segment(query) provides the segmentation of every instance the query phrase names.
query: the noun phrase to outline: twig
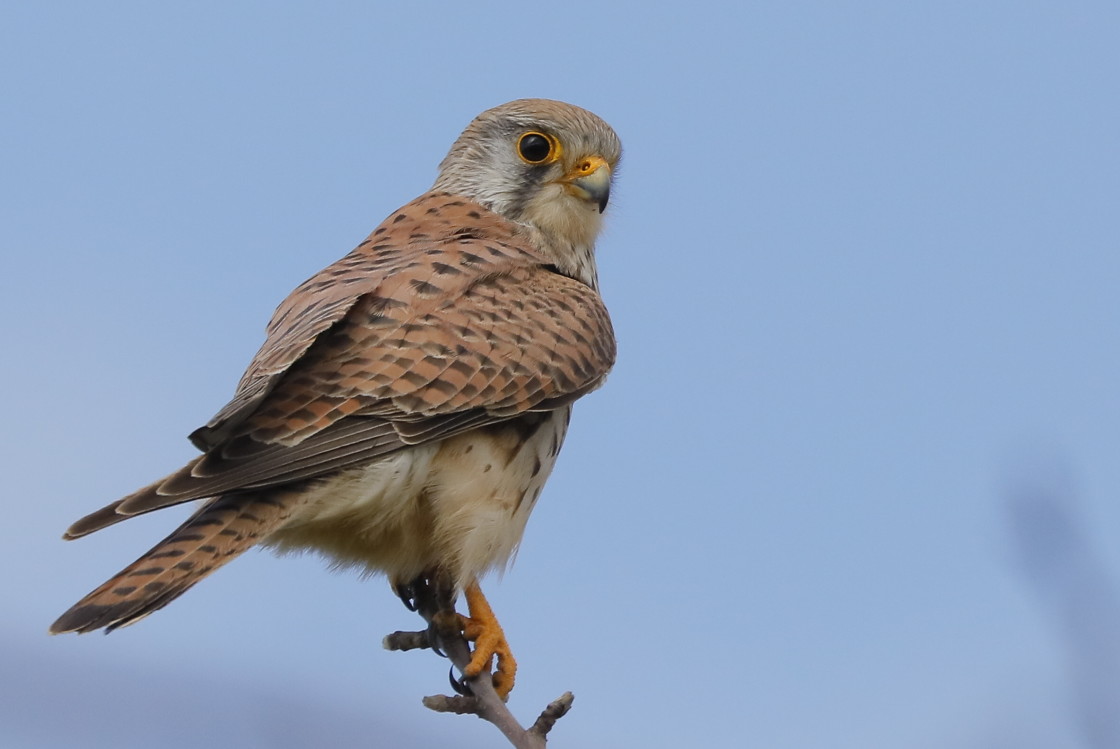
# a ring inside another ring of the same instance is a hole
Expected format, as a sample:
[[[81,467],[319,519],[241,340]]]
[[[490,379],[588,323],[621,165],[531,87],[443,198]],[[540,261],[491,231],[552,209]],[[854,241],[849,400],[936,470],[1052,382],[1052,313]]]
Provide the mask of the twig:
[[[541,736],[543,745],[545,738],[556,722],[570,710],[574,700],[574,695],[569,691],[552,702],[545,708],[529,730],[529,733]]]
[[[495,725],[516,749],[545,749],[548,734],[557,721],[570,710],[574,698],[571,692],[567,692],[547,706],[529,729],[523,728],[496,692],[490,671],[486,670],[476,677],[464,680],[470,695],[440,695],[424,697],[423,704],[433,711],[457,714],[472,714]],[[402,651],[420,648],[432,648],[431,626],[428,631],[412,632],[394,632],[383,639],[385,649]],[[440,635],[438,645],[461,673],[471,659],[470,646],[462,634],[452,636]],[[419,600],[417,610],[430,625],[439,609],[429,601]]]

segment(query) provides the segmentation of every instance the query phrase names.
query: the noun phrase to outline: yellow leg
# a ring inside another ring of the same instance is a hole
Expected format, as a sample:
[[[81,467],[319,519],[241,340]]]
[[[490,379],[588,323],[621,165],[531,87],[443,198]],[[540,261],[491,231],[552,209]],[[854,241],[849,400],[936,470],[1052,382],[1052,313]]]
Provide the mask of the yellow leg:
[[[497,655],[497,666],[493,676],[494,689],[504,701],[514,686],[517,665],[503,631],[489,604],[476,581],[468,585],[464,591],[470,617],[461,616],[464,637],[475,643],[472,659],[463,673],[468,678],[476,677],[485,670],[490,668],[493,658]]]

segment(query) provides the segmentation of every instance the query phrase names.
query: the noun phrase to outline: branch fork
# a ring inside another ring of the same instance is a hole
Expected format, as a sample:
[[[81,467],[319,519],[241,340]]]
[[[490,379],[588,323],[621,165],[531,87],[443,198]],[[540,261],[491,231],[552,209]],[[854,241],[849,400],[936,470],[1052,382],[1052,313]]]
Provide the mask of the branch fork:
[[[457,681],[452,678],[452,687],[461,694],[428,696],[423,699],[424,706],[436,712],[459,714],[472,714],[496,726],[516,749],[544,749],[550,729],[571,709],[574,698],[571,692],[566,692],[547,706],[527,730],[521,725],[495,690],[490,669],[484,669],[478,676]],[[417,600],[416,609],[429,625],[427,630],[394,632],[384,638],[383,645],[387,650],[402,651],[418,649],[429,649],[446,656],[461,673],[470,662],[472,653],[468,641],[461,633],[447,634],[437,628],[433,621],[441,611],[433,600]]]

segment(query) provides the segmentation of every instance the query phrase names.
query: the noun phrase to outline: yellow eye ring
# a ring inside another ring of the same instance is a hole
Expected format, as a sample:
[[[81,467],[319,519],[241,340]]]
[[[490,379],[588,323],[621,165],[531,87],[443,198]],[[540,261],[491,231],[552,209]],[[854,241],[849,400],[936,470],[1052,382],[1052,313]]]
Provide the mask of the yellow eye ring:
[[[517,154],[522,161],[531,165],[539,165],[556,161],[560,156],[561,148],[559,143],[554,136],[536,131],[530,131],[521,135],[517,144]]]

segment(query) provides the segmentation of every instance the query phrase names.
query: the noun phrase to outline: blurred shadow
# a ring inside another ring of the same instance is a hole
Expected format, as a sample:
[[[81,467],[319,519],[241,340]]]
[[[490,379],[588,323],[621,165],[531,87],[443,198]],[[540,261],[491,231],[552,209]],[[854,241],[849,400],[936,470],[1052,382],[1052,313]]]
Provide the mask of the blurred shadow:
[[[1094,749],[1117,749],[1120,745],[1120,591],[1092,547],[1078,509],[1069,470],[1053,465],[1024,471],[1007,492],[1007,507],[1016,553],[1022,571],[1061,640],[1068,659],[1073,709],[1085,746]]]
[[[440,718],[421,710],[411,713],[415,726],[379,702],[377,692],[371,689],[369,710],[355,710],[352,701],[340,706],[331,700],[339,695],[310,693],[297,677],[287,683],[267,685],[208,678],[203,673],[177,672],[156,666],[142,670],[100,662],[81,662],[52,655],[48,650],[0,638],[0,747],[26,749],[162,747],[172,749],[268,747],[272,749],[320,749],[324,747],[428,747],[445,742],[458,746],[479,746]]]

